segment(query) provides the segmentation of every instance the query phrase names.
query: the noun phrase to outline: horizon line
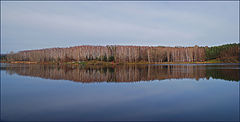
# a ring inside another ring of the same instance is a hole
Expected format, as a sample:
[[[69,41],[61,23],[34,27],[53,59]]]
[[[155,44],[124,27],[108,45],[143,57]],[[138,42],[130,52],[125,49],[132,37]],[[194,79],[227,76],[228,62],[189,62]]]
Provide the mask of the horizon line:
[[[201,46],[197,45],[191,46],[163,46],[159,45],[151,46],[147,45],[149,46],[141,45],[125,45],[117,44],[113,45],[115,44],[111,45],[78,45],[74,46],[62,47],[52,47],[33,49],[29,49],[17,51],[16,52],[12,51],[5,53],[0,52],[2,53],[0,53],[1,55],[4,54],[8,54],[12,52],[15,53],[26,51],[41,50],[47,49],[60,48],[71,48],[85,46],[99,47],[97,46],[101,47],[114,46],[126,46],[141,47],[164,47],[169,48],[167,47],[176,48],[181,48],[196,47],[194,46],[201,47],[213,47],[225,45],[230,44],[240,44],[240,42],[238,43],[231,43],[223,44],[212,46]]]

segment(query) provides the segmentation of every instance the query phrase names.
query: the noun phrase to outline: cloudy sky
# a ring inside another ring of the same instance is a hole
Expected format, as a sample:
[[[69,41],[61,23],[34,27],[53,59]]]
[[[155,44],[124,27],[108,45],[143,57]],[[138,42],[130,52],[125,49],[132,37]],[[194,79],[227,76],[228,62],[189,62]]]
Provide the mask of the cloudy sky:
[[[2,2],[1,11],[2,19],[1,27],[2,31],[1,44],[1,49],[2,53],[8,53],[12,51],[16,52],[22,50],[47,48],[52,47],[65,47],[81,45],[125,45],[178,46],[192,46],[196,45],[205,46],[211,46],[239,42],[239,6],[238,2],[197,2],[191,1],[193,2]]]

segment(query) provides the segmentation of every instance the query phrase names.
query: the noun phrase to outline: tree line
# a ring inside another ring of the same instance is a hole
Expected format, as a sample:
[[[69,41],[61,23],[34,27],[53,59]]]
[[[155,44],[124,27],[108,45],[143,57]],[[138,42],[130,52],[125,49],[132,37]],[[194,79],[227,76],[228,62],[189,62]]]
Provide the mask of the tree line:
[[[219,59],[223,61],[231,60],[235,60],[234,59],[239,61],[240,55],[240,50],[239,46],[240,48],[240,43],[236,44],[236,43],[232,44],[227,44],[219,46],[215,46],[208,48],[206,48],[206,60],[217,59]]]
[[[23,61],[44,62],[63,62],[82,61],[86,61],[95,60],[113,62],[111,61],[118,62],[124,62],[122,63],[131,62],[141,62],[141,61],[150,63],[155,62],[193,62],[197,61],[199,62],[217,58],[229,57],[229,53],[232,56],[237,56],[239,53],[239,44],[228,44],[230,45],[225,45],[214,47],[201,47],[197,46],[191,47],[173,47],[151,46],[121,46],[117,45],[105,46],[88,46],[86,45],[82,46],[78,46],[66,48],[51,48],[35,50],[27,50],[14,53],[7,54],[4,58],[8,61]]]

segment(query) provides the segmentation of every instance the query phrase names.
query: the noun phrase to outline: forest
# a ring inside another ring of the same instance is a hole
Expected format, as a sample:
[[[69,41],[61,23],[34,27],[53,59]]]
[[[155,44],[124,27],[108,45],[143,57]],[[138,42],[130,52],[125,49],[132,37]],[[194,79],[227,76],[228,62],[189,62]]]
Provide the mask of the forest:
[[[195,47],[174,47],[152,46],[122,46],[118,45],[102,46],[90,46],[86,45],[64,48],[50,48],[34,50],[28,50],[22,51],[15,53],[10,53],[5,55],[1,55],[1,60],[10,61],[8,62],[15,61],[19,61],[42,62],[71,62],[96,61],[122,63],[147,62],[145,63],[168,62],[202,62],[215,59],[220,60],[226,62],[239,62],[239,50],[240,44],[233,43],[235,44],[229,44],[218,46],[210,47],[204,46],[206,47],[193,46]]]

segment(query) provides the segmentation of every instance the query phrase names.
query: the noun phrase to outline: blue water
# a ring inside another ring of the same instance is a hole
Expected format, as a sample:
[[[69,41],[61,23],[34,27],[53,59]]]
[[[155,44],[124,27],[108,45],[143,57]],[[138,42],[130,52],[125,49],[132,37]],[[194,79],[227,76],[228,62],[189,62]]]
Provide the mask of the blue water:
[[[67,80],[56,80],[37,77],[19,75],[15,73],[11,74],[5,70],[1,70],[1,119],[4,120],[12,121],[16,120],[21,121],[29,120],[34,121],[38,120],[45,121],[58,121],[62,120],[67,121],[81,121],[85,120],[89,121],[96,120],[100,121],[107,120],[143,120],[147,121],[154,120],[163,121],[176,120],[221,121],[235,121],[239,120],[239,82],[235,81],[229,81],[221,79],[208,79],[202,78],[198,80],[189,78],[156,80],[133,82],[92,82],[90,83],[74,82]]]

